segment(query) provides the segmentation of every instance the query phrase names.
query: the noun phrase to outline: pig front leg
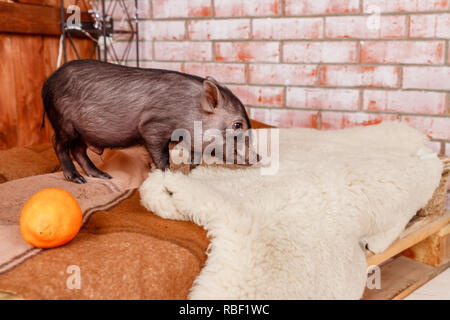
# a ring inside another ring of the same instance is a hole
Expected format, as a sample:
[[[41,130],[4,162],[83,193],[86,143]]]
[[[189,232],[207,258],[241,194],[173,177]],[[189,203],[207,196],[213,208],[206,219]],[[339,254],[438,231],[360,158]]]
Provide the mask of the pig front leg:
[[[145,145],[157,169],[164,171],[169,168],[169,149],[168,147],[169,143],[167,140],[165,143],[162,141],[159,141],[155,142],[145,142]]]
[[[162,124],[158,123],[145,122],[139,126],[139,131],[144,142],[144,144],[152,159],[157,169],[164,171],[170,167],[169,158],[169,142],[171,134],[168,128]]]

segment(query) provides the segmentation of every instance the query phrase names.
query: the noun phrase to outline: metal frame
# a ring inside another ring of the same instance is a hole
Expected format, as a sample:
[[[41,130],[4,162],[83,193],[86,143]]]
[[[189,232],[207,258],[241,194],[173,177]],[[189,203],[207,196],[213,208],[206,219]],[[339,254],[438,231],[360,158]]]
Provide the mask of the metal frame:
[[[67,38],[78,59],[81,58],[72,37],[73,34],[84,36],[92,40],[95,44],[94,48],[89,56],[89,60],[97,50],[97,59],[101,61],[123,64],[127,61],[133,42],[135,43],[136,53],[136,66],[139,67],[139,35],[138,12],[138,1],[134,0],[134,15],[130,16],[130,8],[125,0],[110,0],[108,7],[104,0],[90,0],[88,6],[85,0],[77,0],[74,4],[79,6],[82,4],[86,9],[90,8],[88,12],[90,13],[89,22],[83,21],[80,29],[76,29],[68,28],[65,18],[65,10],[63,4],[63,0],[60,0],[61,32],[61,38],[64,64],[67,62],[67,49],[66,40]],[[114,42],[107,45],[107,39],[110,38],[114,40],[114,36],[122,36],[129,35],[126,43],[126,47],[121,57],[117,53],[114,47]],[[114,29],[114,21],[112,17],[116,9],[118,3],[123,13],[122,22],[125,20],[130,30],[122,30]],[[104,50],[102,50],[99,41],[103,40],[103,46]],[[101,13],[98,7],[101,6]]]

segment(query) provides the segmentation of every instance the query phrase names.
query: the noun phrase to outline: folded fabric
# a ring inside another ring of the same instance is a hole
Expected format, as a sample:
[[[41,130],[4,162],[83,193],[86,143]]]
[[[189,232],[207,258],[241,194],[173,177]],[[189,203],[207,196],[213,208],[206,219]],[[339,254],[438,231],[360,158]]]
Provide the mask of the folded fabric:
[[[1,265],[0,278],[0,299],[20,298],[27,299],[185,299],[190,288],[206,259],[206,249],[209,243],[204,230],[192,223],[162,219],[148,212],[139,202],[139,194],[134,190],[147,176],[149,159],[145,150],[139,147],[122,150],[106,150],[102,158],[94,154],[88,154],[100,168],[108,172],[115,178],[110,181],[88,178],[89,184],[83,185],[65,182],[61,172],[24,178],[29,175],[51,172],[55,166],[48,166],[48,160],[52,158],[57,162],[51,147],[47,145],[28,148],[16,148],[14,155],[8,150],[0,151],[0,159],[6,154],[12,157],[8,167],[0,165],[0,170],[11,177],[19,172],[24,165],[33,164],[21,174],[22,179],[0,184],[0,220],[0,224],[8,233],[1,233],[0,252]],[[21,206],[33,192],[48,186],[64,188],[74,194],[84,209],[85,222],[80,232],[70,243],[58,248],[41,250],[32,248],[23,242],[19,233],[17,222]],[[79,287],[73,287],[71,280],[75,275],[74,270],[79,272]],[[43,152],[49,152],[48,157],[35,157]],[[24,162],[31,153],[35,161]]]
[[[66,245],[57,248],[44,250],[0,275],[0,300],[2,292],[11,293],[16,297],[30,299],[185,299],[195,278],[199,273],[206,259],[205,251],[209,243],[204,230],[190,222],[172,221],[157,217],[140,205],[139,193],[135,192],[130,198],[107,210],[102,210],[93,214],[74,239]],[[80,285],[77,289],[70,285],[74,275],[73,270],[77,270],[80,277]]]
[[[87,220],[93,212],[112,207],[130,196],[134,189],[138,187],[149,172],[148,164],[149,160],[148,156],[142,148],[131,148],[123,151],[108,151],[102,159],[98,156],[90,155],[94,162],[114,177],[110,180],[88,178],[89,183],[81,185],[66,181],[61,172],[34,176],[10,181],[0,184],[0,273],[6,271],[42,250],[33,247],[24,241],[20,234],[19,227],[20,211],[27,200],[35,193],[45,188],[61,188],[71,193],[78,201],[83,212],[83,222]],[[7,151],[9,156],[16,154],[24,155],[16,152],[21,150]],[[2,169],[9,178],[8,170]],[[31,158],[38,162],[38,157]],[[22,167],[28,164],[22,162]]]
[[[273,140],[271,144],[279,143],[279,169],[273,175],[262,175],[261,168],[233,169],[218,167],[194,169],[188,176],[179,173],[155,171],[151,173],[140,189],[142,205],[162,218],[192,221],[206,229],[211,240],[206,264],[195,281],[189,295],[190,299],[360,299],[368,276],[365,255],[358,242],[363,238],[367,239],[370,250],[379,253],[388,247],[419,209],[426,205],[440,181],[443,163],[427,147],[427,138],[415,130],[402,123],[383,123],[379,125],[333,131],[319,131],[311,129],[279,129],[279,141]]]
[[[59,163],[50,143],[32,147],[16,147],[9,149],[0,151],[0,184],[9,181],[34,175],[56,172],[59,168]]]

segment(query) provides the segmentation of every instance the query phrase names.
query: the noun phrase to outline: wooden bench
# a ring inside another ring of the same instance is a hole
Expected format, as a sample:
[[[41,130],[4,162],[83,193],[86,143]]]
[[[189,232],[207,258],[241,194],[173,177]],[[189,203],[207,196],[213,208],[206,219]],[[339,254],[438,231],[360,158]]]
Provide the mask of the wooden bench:
[[[415,290],[445,270],[450,266],[450,210],[448,210],[442,215],[432,215],[424,217],[414,217],[396,241],[386,250],[380,254],[374,255],[368,252],[367,257],[368,266],[376,265],[380,266],[381,272],[381,289],[370,289],[366,288],[363,299],[371,300],[378,299],[403,299]]]

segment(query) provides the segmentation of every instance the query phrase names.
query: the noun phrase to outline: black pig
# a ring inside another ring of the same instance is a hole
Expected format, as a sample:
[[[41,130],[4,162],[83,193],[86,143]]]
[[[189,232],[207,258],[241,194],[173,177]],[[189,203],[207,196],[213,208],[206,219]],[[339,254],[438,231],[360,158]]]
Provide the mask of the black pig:
[[[45,83],[42,90],[44,109],[54,129],[53,145],[62,167],[65,179],[78,183],[87,182],[76,169],[71,159],[70,153],[88,176],[110,179],[108,174],[99,170],[88,157],[86,151],[88,147],[95,152],[102,154],[104,148],[122,148],[140,144],[144,144],[158,169],[164,170],[169,167],[169,153],[168,146],[171,135],[175,129],[184,128],[192,133],[195,121],[202,121],[203,129],[215,128],[221,130],[232,129],[238,131],[244,131],[250,128],[250,123],[243,104],[231,91],[210,77],[204,78],[178,72],[158,69],[146,69],[122,66],[91,60],[75,60],[64,65],[52,74]]]

